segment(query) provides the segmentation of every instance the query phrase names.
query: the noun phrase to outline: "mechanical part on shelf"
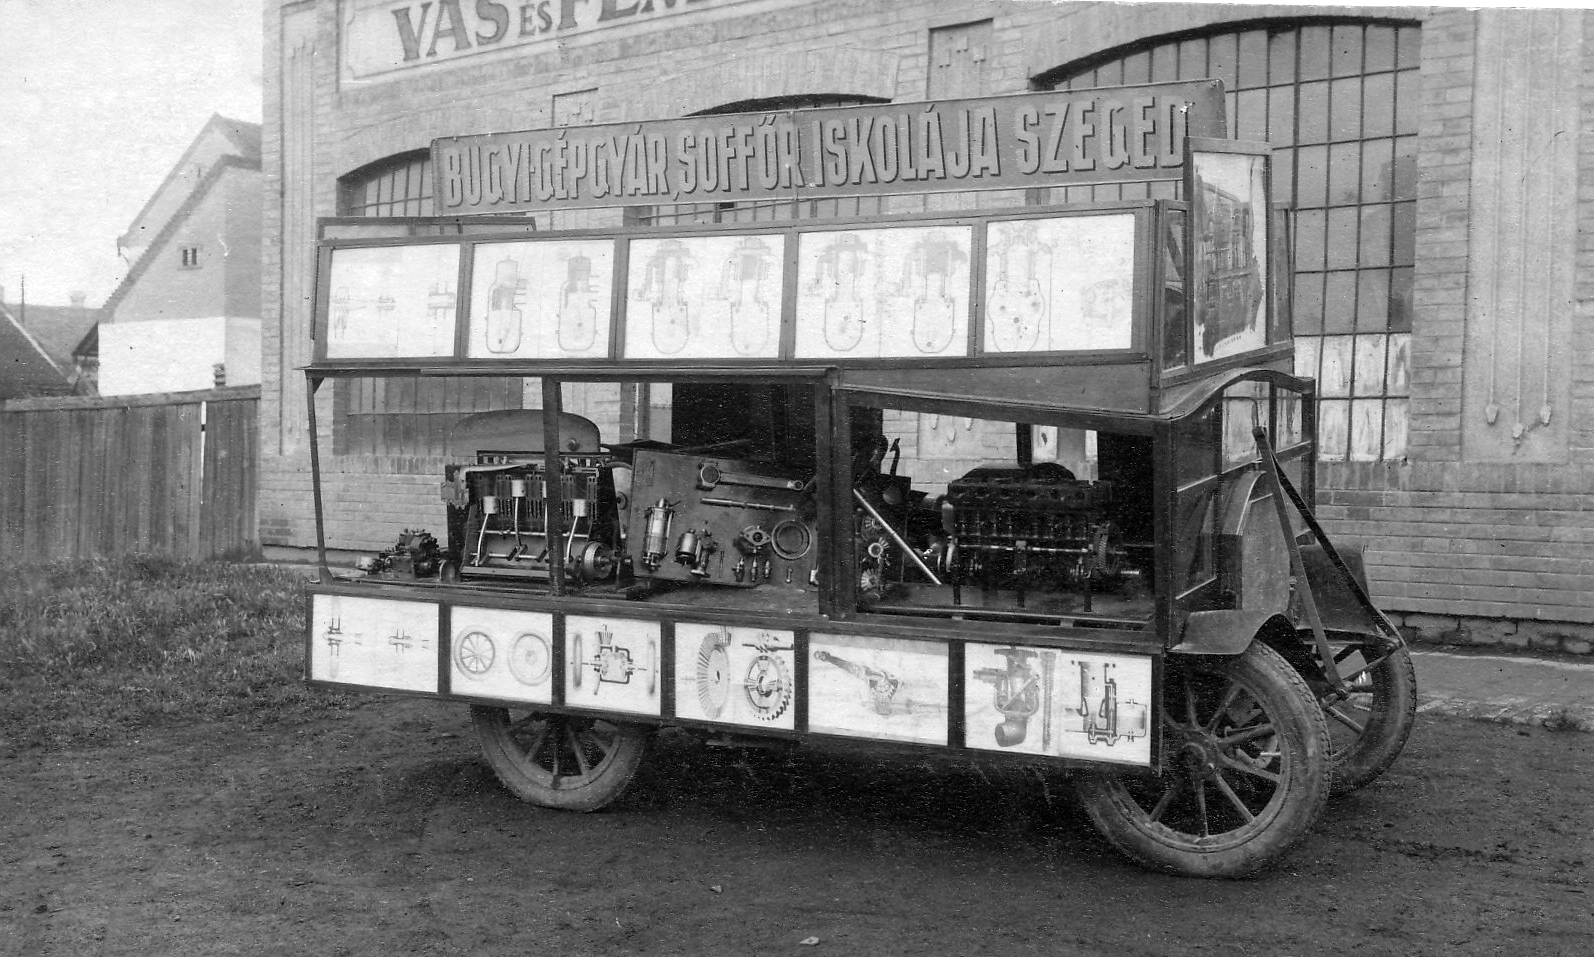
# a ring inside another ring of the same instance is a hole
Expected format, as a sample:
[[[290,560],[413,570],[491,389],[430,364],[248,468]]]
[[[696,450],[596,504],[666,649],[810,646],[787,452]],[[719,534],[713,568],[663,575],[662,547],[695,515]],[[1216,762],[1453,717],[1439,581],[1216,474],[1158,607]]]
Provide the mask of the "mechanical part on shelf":
[[[733,575],[735,583],[742,583],[744,579],[746,571],[746,563],[745,559],[740,559],[733,567]]]
[[[776,524],[770,534],[770,546],[775,555],[788,562],[796,561],[806,556],[812,547],[813,533],[805,523],[791,519],[786,519]]]
[[[768,722],[776,721],[791,704],[794,694],[794,683],[791,670],[777,652],[792,650],[790,646],[780,646],[766,633],[761,633],[755,641],[745,643],[747,647],[754,648],[758,653],[749,666],[746,678],[743,685],[747,700],[758,720]]]
[[[1078,481],[1066,469],[1053,463],[1024,468],[978,467],[950,484],[942,508],[942,529],[948,536],[944,561],[953,589],[954,604],[962,604],[961,586],[971,582],[983,589],[1012,589],[1021,608],[1029,591],[1081,590],[1082,609],[1091,612],[1095,591],[1139,576],[1139,570],[1125,563],[1126,551],[1116,542],[1116,531],[1105,510],[1112,500],[1111,483]]]
[[[905,703],[896,699],[904,684],[903,680],[886,671],[853,662],[822,650],[813,652],[815,659],[832,665],[866,683],[867,699],[876,713],[888,717],[903,711]]]
[[[1006,668],[981,668],[974,672],[974,678],[993,684],[994,707],[1005,719],[995,729],[995,742],[1002,747],[1014,747],[1026,739],[1029,719],[1044,707],[1049,714],[1052,695],[1050,686],[1044,687],[1033,666],[1034,660],[1041,656],[1043,674],[1049,669],[1047,659],[1055,657],[1056,652],[1013,648],[999,648],[996,653],[1006,658]],[[1043,743],[1047,720],[1043,716]]]
[[[722,632],[715,632],[704,636],[696,657],[696,686],[698,699],[706,717],[712,720],[720,716],[729,701],[732,685],[728,652],[729,636]]]
[[[919,570],[931,584],[939,586],[943,583],[924,562],[917,553],[873,506],[859,490],[853,489],[853,495],[855,500],[868,515],[902,552]]]
[[[1120,738],[1132,741],[1148,733],[1148,706],[1131,701],[1119,703],[1117,681],[1109,673],[1115,666],[1109,663],[1103,664],[1102,677],[1098,680],[1090,664],[1082,661],[1076,661],[1080,671],[1080,701],[1077,712],[1083,720],[1083,730],[1090,744],[1115,745]],[[1100,690],[1099,702],[1095,703],[1098,686]]]
[[[771,544],[772,538],[771,534],[761,526],[755,525],[750,525],[743,528],[736,541],[737,547],[745,553],[755,556]]]
[[[394,546],[375,555],[360,558],[355,564],[358,569],[372,575],[388,574],[397,575],[407,574],[417,578],[429,577],[438,573],[442,562],[442,554],[436,538],[427,531],[404,529]]]
[[[710,531],[706,528],[700,533],[689,529],[681,535],[677,543],[674,559],[677,564],[687,567],[694,576],[705,578],[709,575],[708,564],[711,556],[720,549]]]
[[[800,492],[804,483],[797,479],[722,471],[715,463],[703,463],[698,470],[697,486],[702,490],[710,490],[721,484],[761,488],[776,488]]]
[[[612,549],[602,543],[588,542],[582,547],[577,566],[579,577],[585,582],[605,581],[614,576],[617,566]]]
[[[579,689],[582,684],[582,672],[590,668],[596,675],[598,682],[594,689],[595,694],[605,683],[630,685],[633,676],[639,672],[648,676],[647,694],[656,693],[658,678],[658,651],[656,639],[646,639],[646,661],[638,661],[631,647],[618,644],[609,630],[600,626],[595,636],[599,645],[589,659],[583,655],[583,636],[579,633],[572,635],[573,653],[578,665],[573,670],[573,685]]]
[[[455,643],[453,657],[457,669],[469,678],[479,680],[484,676],[494,663],[496,652],[494,643],[488,635],[479,631],[471,631],[460,637]]]
[[[675,511],[668,501],[662,497],[644,512],[645,532],[642,550],[641,565],[650,570],[657,570],[662,563],[667,549],[667,540]]]
[[[516,638],[510,649],[508,663],[512,676],[521,683],[528,686],[535,686],[546,681],[550,674],[552,662],[551,647],[548,638],[533,632],[526,632]]]
[[[797,508],[793,506],[733,500],[720,498],[705,498],[701,500],[704,505],[724,507],[786,512],[797,512]]]

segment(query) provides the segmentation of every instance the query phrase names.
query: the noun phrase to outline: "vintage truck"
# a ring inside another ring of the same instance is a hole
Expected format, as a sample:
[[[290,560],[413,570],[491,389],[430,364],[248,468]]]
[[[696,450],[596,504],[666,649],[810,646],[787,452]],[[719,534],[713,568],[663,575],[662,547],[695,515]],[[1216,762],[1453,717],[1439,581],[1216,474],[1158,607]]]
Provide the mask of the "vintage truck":
[[[922,104],[781,111],[626,125],[631,151],[605,127],[486,135],[433,143],[439,206],[456,214],[404,220],[322,222],[309,410],[326,381],[406,377],[522,376],[527,407],[482,411],[450,423],[437,503],[355,573],[329,568],[319,444],[311,446],[321,573],[308,589],[307,678],[312,684],[429,696],[468,704],[485,758],[509,791],[534,804],[585,811],[607,806],[626,788],[658,727],[677,726],[730,742],[839,738],[1068,767],[1085,810],[1107,840],[1137,862],[1185,875],[1239,876],[1268,865],[1310,830],[1332,795],[1371,782],[1398,756],[1413,723],[1416,681],[1399,633],[1369,600],[1358,554],[1334,548],[1313,516],[1314,385],[1293,375],[1283,212],[1270,206],[1267,148],[1197,133],[1222,133],[1222,91],[1210,83]],[[708,168],[728,202],[775,197],[769,219],[539,231],[527,211],[702,193]],[[827,196],[1020,187],[1022,203],[864,216],[801,214]],[[1048,205],[1046,188],[1119,176],[1164,186],[1164,197]],[[994,152],[984,168],[920,137],[930,112]],[[899,133],[865,140],[873,184],[828,130],[862,130],[871,112],[888,111]],[[1092,114],[1096,136],[1082,138],[1048,121]],[[563,167],[549,158],[580,150],[588,160]],[[478,212],[495,197],[512,215]]]

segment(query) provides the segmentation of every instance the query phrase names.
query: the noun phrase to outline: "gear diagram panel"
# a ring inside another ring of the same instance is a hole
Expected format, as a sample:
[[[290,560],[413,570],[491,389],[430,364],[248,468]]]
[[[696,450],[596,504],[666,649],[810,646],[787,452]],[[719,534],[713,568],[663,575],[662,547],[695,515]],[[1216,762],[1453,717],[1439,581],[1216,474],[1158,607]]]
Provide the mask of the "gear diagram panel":
[[[794,632],[685,622],[675,625],[675,717],[786,730],[795,729],[796,674],[794,656]]]
[[[438,654],[439,607],[434,603],[316,594],[312,598],[309,679],[336,683],[432,693],[438,692]]]
[[[565,622],[565,652],[566,658],[565,703],[570,706],[636,713],[656,716],[660,714],[662,672],[661,667],[661,627],[658,622],[602,617],[568,616]]]

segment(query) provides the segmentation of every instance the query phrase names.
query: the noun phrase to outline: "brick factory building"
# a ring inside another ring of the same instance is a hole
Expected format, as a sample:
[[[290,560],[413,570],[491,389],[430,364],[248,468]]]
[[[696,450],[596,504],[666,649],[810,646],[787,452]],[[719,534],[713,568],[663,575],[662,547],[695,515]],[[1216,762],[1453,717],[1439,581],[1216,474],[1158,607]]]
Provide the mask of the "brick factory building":
[[[1299,372],[1319,381],[1319,513],[1339,541],[1364,546],[1375,599],[1430,637],[1588,651],[1594,623],[1594,143],[1580,140],[1594,115],[1594,15],[1583,11],[1027,2],[796,0],[270,0],[266,15],[264,326],[259,540],[280,554],[314,545],[303,367],[309,358],[317,218],[422,216],[434,213],[428,144],[437,137],[800,106],[913,101],[1215,77],[1225,84],[1230,135],[1274,144],[1274,200],[1295,208],[1291,299]],[[475,410],[537,405],[538,385],[518,379],[331,381],[316,394],[329,548],[356,551],[388,547],[417,514],[443,516],[438,490],[448,425]],[[535,215],[536,229],[842,216],[1149,196],[1145,185],[758,204],[619,208]],[[649,400],[642,390],[579,409],[627,439],[643,433]],[[937,423],[923,424],[921,441],[936,442]]]

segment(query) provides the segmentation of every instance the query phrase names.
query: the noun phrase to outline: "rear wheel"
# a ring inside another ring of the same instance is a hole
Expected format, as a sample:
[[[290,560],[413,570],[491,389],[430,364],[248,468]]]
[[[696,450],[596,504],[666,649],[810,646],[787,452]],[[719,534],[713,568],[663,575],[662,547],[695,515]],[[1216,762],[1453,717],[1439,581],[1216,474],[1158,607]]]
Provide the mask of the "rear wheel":
[[[597,810],[617,800],[631,781],[646,751],[651,737],[647,728],[604,720],[529,712],[516,712],[500,707],[473,706],[472,721],[485,758],[501,782],[521,800],[547,807],[584,812]]]
[[[1162,715],[1164,774],[1156,777],[1128,771],[1092,771],[1076,776],[1076,790],[1093,823],[1112,845],[1141,864],[1189,876],[1241,877],[1272,863],[1312,828],[1324,808],[1331,787],[1330,740],[1324,716],[1306,682],[1275,651],[1255,642],[1242,655],[1226,658],[1170,659],[1163,684]]]
[[[1335,659],[1347,689],[1344,694],[1334,691],[1325,680],[1313,682],[1330,730],[1334,776],[1333,794],[1342,794],[1366,785],[1383,773],[1401,752],[1411,732],[1415,719],[1417,700],[1415,671],[1408,651],[1402,647],[1388,653],[1362,645],[1346,645],[1335,649]]]

